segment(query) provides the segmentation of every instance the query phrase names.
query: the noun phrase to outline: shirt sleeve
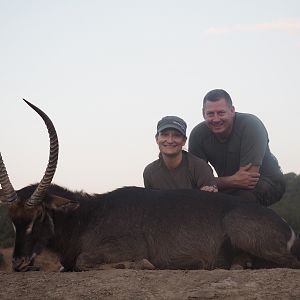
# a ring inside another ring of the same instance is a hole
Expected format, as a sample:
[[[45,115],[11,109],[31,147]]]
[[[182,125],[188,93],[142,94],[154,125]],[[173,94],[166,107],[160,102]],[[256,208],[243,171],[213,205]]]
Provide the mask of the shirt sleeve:
[[[197,159],[194,159],[190,162],[192,165],[194,181],[196,184],[196,188],[200,188],[204,186],[211,186],[216,185],[216,180],[213,174],[213,171],[209,164],[208,164],[202,159]]]
[[[202,159],[207,162],[207,158],[202,148],[202,145],[201,140],[202,136],[198,129],[197,125],[191,132],[189,137],[188,150],[189,152],[198,157]]]
[[[152,188],[151,178],[149,169],[146,167],[143,172],[144,187],[147,188]]]
[[[268,138],[268,134],[266,129],[262,122],[256,117],[252,116],[247,123],[244,129],[241,141],[241,149],[240,162],[240,166],[244,166],[250,163],[254,165],[261,166],[266,150],[269,141]]]
[[[204,174],[202,176],[198,176],[197,187],[202,188],[200,187],[207,186],[212,186],[216,185],[216,180],[213,174],[213,172],[210,166],[204,161],[203,160],[202,172],[200,173]]]

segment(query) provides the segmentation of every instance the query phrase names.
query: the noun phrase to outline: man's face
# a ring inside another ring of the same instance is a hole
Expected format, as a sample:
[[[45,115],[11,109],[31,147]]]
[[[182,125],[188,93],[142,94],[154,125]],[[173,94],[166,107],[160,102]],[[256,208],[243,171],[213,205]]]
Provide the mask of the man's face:
[[[224,98],[219,99],[221,100],[215,101],[207,101],[203,109],[203,116],[208,126],[212,132],[221,138],[227,138],[230,134],[232,130],[233,122],[235,113],[235,109],[232,105],[231,108],[227,103]]]
[[[182,148],[185,144],[186,140],[186,137],[180,133],[180,132],[175,129],[166,129],[157,134],[156,141],[159,147],[161,154],[168,156],[175,156],[179,154],[182,150]]]

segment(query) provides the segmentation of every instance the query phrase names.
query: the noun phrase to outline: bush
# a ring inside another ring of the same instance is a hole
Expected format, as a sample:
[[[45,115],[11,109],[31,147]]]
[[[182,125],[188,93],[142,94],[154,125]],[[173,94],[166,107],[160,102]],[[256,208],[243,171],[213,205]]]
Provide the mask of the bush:
[[[295,173],[289,173],[285,174],[286,184],[286,191],[281,201],[273,205],[272,208],[276,212],[283,218],[284,218],[291,227],[298,233],[300,233],[300,217],[299,219],[300,213],[300,175],[296,175]]]

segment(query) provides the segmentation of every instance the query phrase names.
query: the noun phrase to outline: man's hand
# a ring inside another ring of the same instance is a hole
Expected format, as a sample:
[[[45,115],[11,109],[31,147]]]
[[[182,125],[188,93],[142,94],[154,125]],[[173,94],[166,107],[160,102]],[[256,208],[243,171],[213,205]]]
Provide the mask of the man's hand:
[[[254,166],[250,163],[244,167],[240,167],[239,171],[236,172],[232,177],[232,182],[234,187],[245,189],[254,189],[260,177],[259,168],[258,166]]]
[[[216,177],[218,189],[221,190],[230,188],[239,189],[254,189],[260,177],[259,168],[261,167],[253,165],[250,162],[248,165],[241,167],[240,168],[236,173],[231,176],[220,177]]]

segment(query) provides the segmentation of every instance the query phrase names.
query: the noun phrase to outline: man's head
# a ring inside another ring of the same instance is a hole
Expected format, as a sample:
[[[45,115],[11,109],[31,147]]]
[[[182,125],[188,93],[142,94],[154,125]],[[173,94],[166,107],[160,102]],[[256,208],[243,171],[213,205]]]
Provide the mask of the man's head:
[[[176,116],[166,116],[159,121],[157,125],[156,141],[159,147],[160,152],[164,155],[170,156],[174,156],[182,151],[182,147],[185,145],[187,137],[186,136],[186,130],[187,126],[186,122],[182,119]]]
[[[215,102],[221,99],[224,99],[228,106],[231,107],[232,107],[232,100],[230,96],[225,90],[221,89],[216,89],[209,91],[205,96],[203,100],[203,109],[208,101],[213,102]]]
[[[230,134],[232,130],[235,113],[235,109],[232,104],[232,100],[229,94],[224,90],[220,89],[212,90],[206,94],[203,100],[203,106],[202,110],[203,116],[208,126],[212,132],[222,139],[227,138]]]

